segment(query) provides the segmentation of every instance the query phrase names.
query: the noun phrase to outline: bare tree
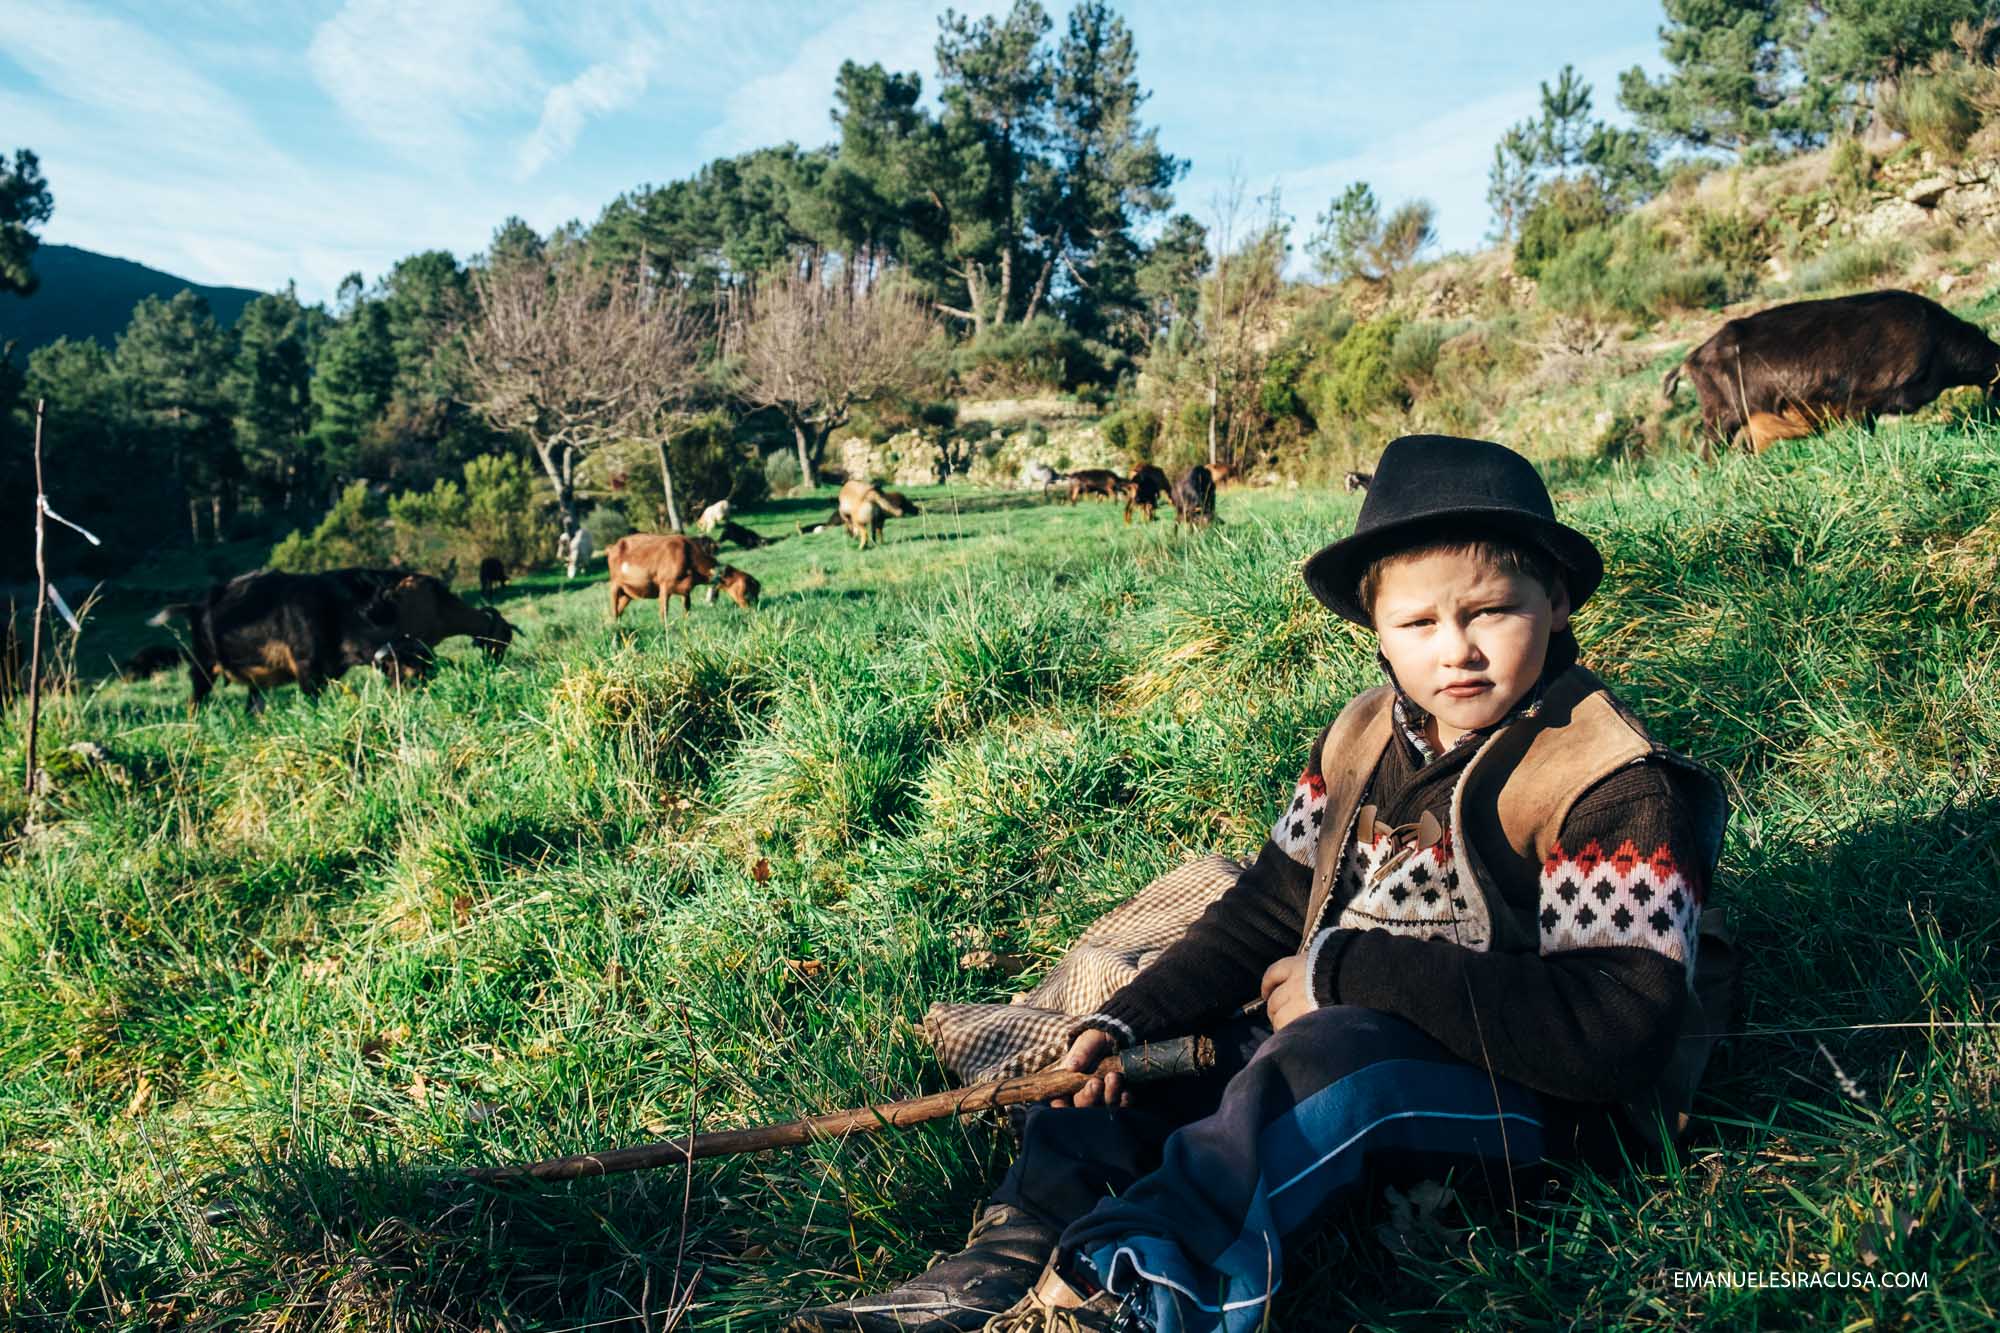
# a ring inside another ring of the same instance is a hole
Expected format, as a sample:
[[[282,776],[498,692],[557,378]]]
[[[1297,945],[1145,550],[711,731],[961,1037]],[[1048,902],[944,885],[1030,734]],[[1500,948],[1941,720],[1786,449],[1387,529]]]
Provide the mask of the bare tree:
[[[665,455],[665,435],[672,413],[692,386],[703,323],[680,295],[646,283],[631,272],[595,270],[575,252],[537,255],[483,268],[472,278],[477,305],[464,329],[471,406],[496,428],[516,432],[528,439],[555,490],[564,534],[576,532],[575,474],[578,465],[593,449],[618,438],[651,439],[660,450],[670,521],[680,527]]]
[[[1208,391],[1207,447],[1208,463],[1236,462],[1261,420],[1257,402],[1264,372],[1276,340],[1276,328],[1283,300],[1288,228],[1275,196],[1268,196],[1269,214],[1246,237],[1239,234],[1244,193],[1241,179],[1234,172],[1215,199],[1217,252],[1213,267],[1200,283],[1194,322],[1200,335],[1198,358]]]
[[[891,393],[913,393],[930,378],[922,357],[937,328],[917,297],[905,285],[892,281],[861,285],[840,274],[806,276],[785,270],[766,276],[746,295],[738,295],[729,324],[730,351],[736,362],[737,389],[748,402],[778,410],[793,429],[804,485],[818,485],[818,464],[828,436],[847,421],[857,404]]]

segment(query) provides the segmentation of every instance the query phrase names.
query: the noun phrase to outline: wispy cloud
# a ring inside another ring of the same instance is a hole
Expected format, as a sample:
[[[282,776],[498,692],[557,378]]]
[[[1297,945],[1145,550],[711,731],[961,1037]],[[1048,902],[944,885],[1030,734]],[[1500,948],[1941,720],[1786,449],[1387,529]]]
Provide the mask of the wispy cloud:
[[[649,42],[632,49],[623,59],[591,65],[574,79],[550,89],[544,98],[541,119],[517,153],[517,177],[524,180],[533,176],[545,166],[569,152],[588,119],[621,110],[638,100],[646,91],[659,61],[657,49]]]
[[[790,140],[811,148],[834,138],[829,118],[838,69],[843,61],[877,62],[894,71],[920,71],[933,92],[938,15],[943,7],[927,0],[872,0],[834,19],[800,42],[785,65],[747,80],[725,98],[720,119],[699,140],[704,156],[730,154]],[[954,7],[973,18],[1005,10],[1006,0],[968,0]]]
[[[530,105],[541,84],[528,50],[528,24],[510,0],[428,0],[414,4],[393,0],[348,0],[339,13],[316,28],[306,57],[315,80],[351,122],[377,141],[421,165],[459,167],[474,155],[475,141],[469,122],[491,113]]]
[[[1276,186],[1286,211],[1295,217],[1294,239],[1300,242],[1336,193],[1352,182],[1367,181],[1387,208],[1411,198],[1426,198],[1437,207],[1440,250],[1474,250],[1481,245],[1492,218],[1485,197],[1488,167],[1493,147],[1507,126],[1539,112],[1539,82],[1527,80],[1505,91],[1454,106],[1429,119],[1399,127],[1353,152],[1281,172],[1271,179],[1245,182],[1252,194]],[[1597,90],[1596,114],[1617,117],[1614,99],[1605,95],[1621,69],[1658,62],[1652,48],[1635,47],[1600,54],[1578,63],[1578,70]],[[1182,192],[1183,206],[1200,216],[1221,179],[1216,162],[1190,179]]]

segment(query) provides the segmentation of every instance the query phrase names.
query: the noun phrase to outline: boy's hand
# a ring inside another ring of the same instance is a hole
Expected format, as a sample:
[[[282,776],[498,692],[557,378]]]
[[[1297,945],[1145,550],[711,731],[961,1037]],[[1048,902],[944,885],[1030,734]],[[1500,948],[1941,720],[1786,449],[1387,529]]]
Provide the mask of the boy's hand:
[[[1263,975],[1261,989],[1266,1008],[1266,1015],[1274,1031],[1279,1030],[1316,1007],[1303,957],[1292,955],[1273,962]]]
[[[1116,1054],[1116,1043],[1110,1035],[1098,1029],[1086,1029],[1074,1039],[1068,1052],[1057,1067],[1066,1070],[1089,1073],[1106,1057]],[[1129,1096],[1124,1087],[1122,1074],[1113,1071],[1099,1077],[1094,1077],[1070,1098],[1053,1098],[1050,1104],[1060,1107],[1066,1106],[1087,1107],[1100,1105],[1121,1106],[1128,1104]]]

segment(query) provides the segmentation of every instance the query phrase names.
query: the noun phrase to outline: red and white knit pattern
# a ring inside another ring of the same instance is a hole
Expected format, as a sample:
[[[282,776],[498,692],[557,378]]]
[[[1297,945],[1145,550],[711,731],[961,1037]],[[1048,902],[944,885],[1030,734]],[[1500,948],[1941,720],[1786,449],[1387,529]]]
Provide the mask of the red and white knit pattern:
[[[1381,929],[1394,934],[1424,938],[1444,938],[1476,948],[1486,947],[1484,899],[1464,885],[1453,852],[1453,839],[1448,829],[1435,846],[1414,850],[1378,881],[1374,881],[1382,866],[1396,855],[1399,846],[1387,825],[1378,825],[1372,842],[1350,839],[1341,871],[1344,905],[1336,923],[1341,928],[1360,930]]]
[[[1292,798],[1274,824],[1270,837],[1291,859],[1308,868],[1314,867],[1327,796],[1325,783],[1320,773],[1307,769],[1299,779]]]
[[[1540,952],[1545,955],[1572,949],[1617,946],[1647,947],[1685,964],[1692,972],[1701,887],[1686,876],[1664,843],[1646,854],[1628,837],[1610,853],[1594,838],[1573,854],[1556,844],[1546,859],[1540,875]]]

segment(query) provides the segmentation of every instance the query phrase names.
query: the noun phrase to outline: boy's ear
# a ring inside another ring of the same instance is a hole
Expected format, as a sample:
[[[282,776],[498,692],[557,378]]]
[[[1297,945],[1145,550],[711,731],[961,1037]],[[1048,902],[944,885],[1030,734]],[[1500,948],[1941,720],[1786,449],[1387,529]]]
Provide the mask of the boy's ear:
[[[1570,600],[1566,587],[1561,580],[1556,580],[1556,586],[1551,595],[1552,616],[1551,625],[1551,633],[1559,633],[1569,627],[1571,608]]]

